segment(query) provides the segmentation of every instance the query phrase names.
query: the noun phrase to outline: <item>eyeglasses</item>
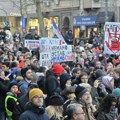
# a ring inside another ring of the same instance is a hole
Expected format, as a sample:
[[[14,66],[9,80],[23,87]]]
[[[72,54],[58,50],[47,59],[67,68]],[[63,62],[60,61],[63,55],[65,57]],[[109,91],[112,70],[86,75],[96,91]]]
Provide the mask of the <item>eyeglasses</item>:
[[[74,113],[77,115],[82,114],[80,115],[85,115],[85,113],[83,112],[81,113]]]
[[[45,97],[43,96],[36,96],[33,98],[38,99],[43,99]]]
[[[27,71],[28,72],[25,72],[29,74],[34,72],[30,71]]]
[[[87,78],[80,78],[83,79],[89,79]]]

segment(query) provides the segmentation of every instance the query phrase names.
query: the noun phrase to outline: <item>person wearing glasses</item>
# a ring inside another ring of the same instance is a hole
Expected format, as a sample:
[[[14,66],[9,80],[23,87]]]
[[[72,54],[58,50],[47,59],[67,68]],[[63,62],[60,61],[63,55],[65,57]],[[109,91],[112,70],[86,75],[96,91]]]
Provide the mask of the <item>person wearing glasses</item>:
[[[49,118],[47,114],[46,112],[45,114],[45,109],[43,108],[44,100],[44,95],[42,91],[43,90],[38,89],[40,88],[35,88],[31,90],[30,89],[29,96],[29,102],[30,103],[26,104],[26,111],[22,113],[19,119],[20,120],[49,120]]]
[[[68,105],[66,110],[64,116],[63,120],[87,120],[85,118],[85,114],[82,108],[82,105],[77,103],[73,103],[73,104]]]

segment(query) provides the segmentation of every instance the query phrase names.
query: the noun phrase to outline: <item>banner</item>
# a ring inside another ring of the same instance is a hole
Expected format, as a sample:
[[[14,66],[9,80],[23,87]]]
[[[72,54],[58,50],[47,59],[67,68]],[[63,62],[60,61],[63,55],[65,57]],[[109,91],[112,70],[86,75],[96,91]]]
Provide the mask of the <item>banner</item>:
[[[44,53],[40,53],[40,65],[43,66],[48,66],[46,67],[50,68],[52,64],[51,61],[51,56],[50,52],[42,52]]]
[[[104,53],[107,54],[119,54],[120,56],[120,23],[116,22],[106,22],[105,25],[104,29],[105,33],[104,40]]]
[[[62,62],[69,61],[73,61],[73,59],[72,46],[70,45],[60,45],[59,39],[51,38],[41,38],[40,41],[40,65],[43,66],[47,66],[49,65],[50,67],[50,64]]]
[[[49,47],[52,46],[60,45],[60,40],[57,38],[50,38],[44,37],[42,38],[41,38],[39,43],[40,45],[40,52],[49,52],[51,48]]]
[[[40,40],[25,40],[24,42],[24,46],[28,48],[30,50],[32,50],[38,48],[40,44],[39,41]]]

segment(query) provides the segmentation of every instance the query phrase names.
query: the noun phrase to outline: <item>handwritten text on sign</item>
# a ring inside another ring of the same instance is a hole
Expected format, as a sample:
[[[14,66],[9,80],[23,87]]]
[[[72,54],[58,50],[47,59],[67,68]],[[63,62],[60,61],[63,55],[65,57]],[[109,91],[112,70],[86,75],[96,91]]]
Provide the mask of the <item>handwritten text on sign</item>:
[[[107,54],[120,54],[120,23],[114,22],[106,22],[105,25],[104,29],[105,31],[104,47],[104,52]]]
[[[30,50],[34,49],[39,47],[39,40],[25,40],[24,45],[26,47]]]

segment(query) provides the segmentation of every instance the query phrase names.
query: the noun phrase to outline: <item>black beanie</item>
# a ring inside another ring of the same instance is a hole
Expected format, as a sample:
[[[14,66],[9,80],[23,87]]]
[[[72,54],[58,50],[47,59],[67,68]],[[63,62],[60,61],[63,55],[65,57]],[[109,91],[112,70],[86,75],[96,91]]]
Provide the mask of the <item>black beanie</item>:
[[[79,85],[78,85],[75,90],[75,93],[77,100],[85,93],[88,91],[86,88]]]
[[[58,105],[63,105],[64,103],[64,99],[59,95],[54,95],[50,97],[49,101],[49,105],[60,106]]]
[[[10,91],[11,87],[15,85],[18,86],[18,83],[16,82],[11,82],[9,85],[9,89]]]
[[[60,88],[63,90],[65,87],[66,82],[71,79],[71,75],[67,73],[63,73],[60,77]]]

